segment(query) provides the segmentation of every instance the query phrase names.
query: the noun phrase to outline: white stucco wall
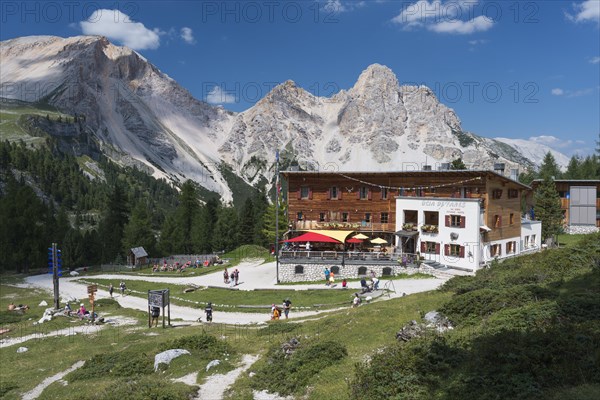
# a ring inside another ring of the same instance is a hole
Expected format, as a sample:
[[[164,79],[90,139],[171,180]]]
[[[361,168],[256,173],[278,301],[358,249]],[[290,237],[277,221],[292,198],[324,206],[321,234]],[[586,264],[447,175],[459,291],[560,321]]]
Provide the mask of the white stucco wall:
[[[536,251],[540,250],[541,246],[541,235],[542,225],[541,221],[534,221],[522,219],[521,226],[521,232],[520,245],[521,253]],[[535,235],[535,240],[532,241],[532,236]]]
[[[480,233],[480,204],[478,199],[468,199],[399,197],[396,201],[396,230],[401,230],[404,223],[404,210],[417,210],[419,233],[416,242],[416,250],[420,251],[421,241],[435,242],[440,244],[440,254],[422,254],[426,260],[436,261],[442,264],[473,270],[478,269],[481,259],[481,251],[479,250],[481,238]],[[425,224],[425,211],[438,212],[438,233],[423,232],[420,228]],[[445,244],[455,244],[465,247],[465,258],[447,256],[443,253]],[[465,217],[465,228],[445,227],[445,215],[459,215]],[[456,239],[452,239],[451,234],[459,235]],[[395,244],[399,246],[399,241]]]

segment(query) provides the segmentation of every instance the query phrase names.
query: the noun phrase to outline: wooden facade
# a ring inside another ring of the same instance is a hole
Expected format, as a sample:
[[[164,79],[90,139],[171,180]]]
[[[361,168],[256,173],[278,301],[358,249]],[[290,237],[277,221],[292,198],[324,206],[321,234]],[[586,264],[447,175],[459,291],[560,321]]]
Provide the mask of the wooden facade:
[[[561,209],[563,213],[563,225],[568,227],[571,223],[570,216],[570,207],[571,205],[570,194],[572,186],[591,186],[596,187],[597,198],[596,199],[596,210],[597,214],[595,227],[600,227],[600,180],[554,180],[557,192],[558,191],[561,202]],[[534,192],[542,182],[542,180],[535,180],[530,184]]]
[[[397,196],[424,198],[479,198],[484,212],[481,224],[488,226],[491,230],[487,235],[489,241],[510,237],[519,237],[521,227],[521,197],[531,188],[491,171],[416,171],[394,172],[324,172],[286,171],[281,173],[287,181],[288,222],[290,230],[327,229],[346,229],[363,232],[384,233],[393,234],[396,230],[396,200]]]

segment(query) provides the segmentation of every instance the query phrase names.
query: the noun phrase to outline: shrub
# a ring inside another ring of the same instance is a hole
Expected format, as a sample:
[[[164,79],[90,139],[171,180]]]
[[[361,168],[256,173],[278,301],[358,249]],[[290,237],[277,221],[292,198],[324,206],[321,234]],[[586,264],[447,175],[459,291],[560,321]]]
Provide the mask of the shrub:
[[[171,349],[185,349],[199,354],[202,358],[211,359],[220,357],[225,353],[231,354],[232,351],[228,343],[213,336],[203,333],[202,334],[185,336],[162,343],[160,347],[160,351],[163,351]]]
[[[338,362],[347,356],[347,350],[343,345],[332,341],[321,341],[310,343],[301,343],[293,354],[286,356],[280,346],[274,346],[269,349],[266,362],[256,373],[251,382],[252,387],[259,390],[266,390],[283,395],[287,395],[304,390],[314,376],[324,369]]]
[[[265,327],[258,330],[257,333],[258,336],[268,336],[281,335],[293,332],[299,328],[299,324],[289,323],[278,323],[270,324]]]
[[[118,309],[121,308],[120,304],[115,300],[114,299],[106,298],[107,299],[103,299],[95,300],[95,306],[100,307],[110,307]]]
[[[82,368],[72,372],[68,376],[69,381],[96,379],[103,376],[123,377],[127,377],[150,374],[153,372],[153,358],[143,353],[127,352],[113,352],[115,353],[98,354],[86,361]]]

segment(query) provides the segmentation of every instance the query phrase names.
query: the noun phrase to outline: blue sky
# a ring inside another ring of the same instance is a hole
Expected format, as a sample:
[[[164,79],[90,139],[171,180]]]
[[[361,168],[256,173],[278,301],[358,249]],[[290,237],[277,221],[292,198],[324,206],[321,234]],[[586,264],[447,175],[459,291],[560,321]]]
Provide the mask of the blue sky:
[[[402,84],[423,84],[432,88],[442,102],[456,111],[465,130],[489,137],[532,138],[567,154],[590,154],[600,131],[600,0],[556,1],[419,0],[385,1],[322,0],[318,1],[180,1],[42,2],[2,1],[0,10],[1,40],[28,35],[56,35],[65,37],[83,34],[103,34],[114,42],[132,47],[199,98],[235,111],[243,111],[260,99],[276,84],[291,79],[314,94],[328,96],[342,89],[350,89],[363,69],[373,63],[385,64],[393,70]]]

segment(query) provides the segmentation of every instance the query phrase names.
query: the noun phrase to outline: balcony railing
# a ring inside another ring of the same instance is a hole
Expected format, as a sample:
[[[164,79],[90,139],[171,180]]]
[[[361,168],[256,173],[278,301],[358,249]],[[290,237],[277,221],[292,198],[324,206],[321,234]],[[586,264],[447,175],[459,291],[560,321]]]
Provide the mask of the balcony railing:
[[[292,230],[307,230],[328,229],[349,230],[366,232],[373,231],[394,232],[394,224],[390,223],[385,223],[365,222],[361,221],[357,222],[341,222],[335,221],[323,222],[312,220],[304,220],[300,221],[291,221],[290,226]]]

